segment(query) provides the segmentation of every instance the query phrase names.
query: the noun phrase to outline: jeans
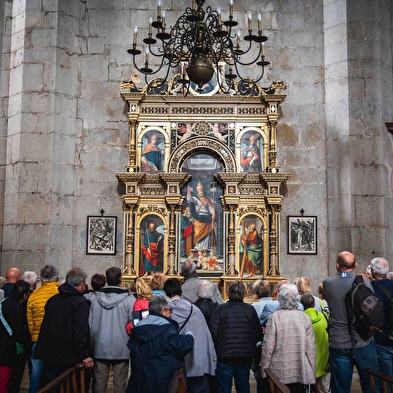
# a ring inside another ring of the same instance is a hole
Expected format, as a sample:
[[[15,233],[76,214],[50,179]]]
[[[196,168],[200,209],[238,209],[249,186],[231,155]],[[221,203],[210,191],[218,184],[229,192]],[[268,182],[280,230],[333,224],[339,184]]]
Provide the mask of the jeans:
[[[29,388],[28,393],[36,393],[42,387],[41,385],[44,374],[44,365],[43,361],[34,358],[34,354],[36,346],[36,343],[33,343],[32,348],[32,352],[30,362],[31,360],[31,367],[30,384]]]
[[[236,391],[238,393],[250,393],[250,386],[249,382],[250,376],[251,364],[239,366],[235,366],[231,364],[218,361],[217,364],[217,368],[216,372],[217,376],[218,388],[219,393],[231,393],[232,389],[232,378],[234,378]]]
[[[383,345],[375,344],[375,346],[378,358],[379,371],[380,371],[391,376],[393,375],[393,347]],[[389,384],[387,384],[387,389],[389,393],[391,393],[391,390]]]
[[[377,354],[375,348],[374,341],[371,342],[363,348],[344,349],[329,348],[331,369],[332,393],[350,393],[353,373],[353,365],[357,368],[359,374],[362,391],[365,393],[372,393],[372,391],[368,374],[362,370],[368,367],[378,371],[378,363]],[[379,392],[380,383],[377,378],[376,383]]]

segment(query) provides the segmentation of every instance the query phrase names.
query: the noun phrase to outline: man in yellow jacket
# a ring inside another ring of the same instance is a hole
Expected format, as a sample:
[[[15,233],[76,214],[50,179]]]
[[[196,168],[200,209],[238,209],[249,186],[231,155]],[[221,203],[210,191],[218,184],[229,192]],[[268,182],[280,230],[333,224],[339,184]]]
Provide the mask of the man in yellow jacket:
[[[59,279],[59,272],[57,268],[52,265],[45,265],[40,274],[42,285],[30,295],[27,305],[27,322],[32,342],[31,369],[29,393],[36,393],[41,387],[41,382],[44,372],[44,366],[42,361],[34,358],[34,355],[36,344],[44,315],[44,310],[47,300],[58,293]]]

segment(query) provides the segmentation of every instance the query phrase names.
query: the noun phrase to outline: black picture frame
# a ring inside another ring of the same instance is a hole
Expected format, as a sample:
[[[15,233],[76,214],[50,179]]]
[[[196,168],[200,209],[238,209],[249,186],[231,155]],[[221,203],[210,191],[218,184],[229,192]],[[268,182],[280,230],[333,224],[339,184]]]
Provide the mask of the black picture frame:
[[[287,236],[288,240],[288,254],[300,254],[317,255],[317,216],[288,216],[288,232]]]
[[[86,252],[86,254],[101,255],[115,255],[116,253],[117,220],[117,216],[87,216]]]

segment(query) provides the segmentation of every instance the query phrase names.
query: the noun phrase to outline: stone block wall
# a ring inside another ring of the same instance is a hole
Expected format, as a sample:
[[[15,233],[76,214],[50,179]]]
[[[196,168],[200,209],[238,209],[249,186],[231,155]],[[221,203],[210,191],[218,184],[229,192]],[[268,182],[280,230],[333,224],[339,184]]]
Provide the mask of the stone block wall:
[[[128,139],[127,108],[119,93],[119,84],[129,77],[134,68],[126,51],[131,46],[133,27],[138,25],[142,34],[150,15],[155,15],[156,1],[58,0],[37,1],[15,0],[3,2],[0,8],[0,19],[3,23],[1,38],[0,195],[0,275],[13,264],[24,270],[37,270],[47,262],[58,265],[62,275],[72,266],[83,266],[90,275],[123,263],[123,212],[115,172],[123,171],[128,162]],[[392,11],[389,0],[276,0],[235,2],[235,16],[243,27],[247,27],[247,11],[262,11],[264,32],[269,38],[266,44],[266,58],[271,62],[262,86],[281,79],[288,86],[287,97],[280,109],[280,118],[277,134],[278,165],[292,172],[286,186],[279,234],[281,273],[290,279],[303,275],[310,276],[315,287],[326,275],[334,273],[335,254],[342,249],[353,250],[363,271],[372,257],[378,255],[393,256],[391,215],[392,211],[392,139],[384,124],[392,121]],[[102,208],[106,215],[118,215],[117,256],[93,256],[85,254],[86,215],[99,215]],[[299,215],[302,209],[309,215],[318,215],[318,255],[287,255],[287,215]],[[163,0],[162,7],[167,10],[167,24],[171,23],[185,6],[184,2]],[[213,3],[227,13],[227,0]]]

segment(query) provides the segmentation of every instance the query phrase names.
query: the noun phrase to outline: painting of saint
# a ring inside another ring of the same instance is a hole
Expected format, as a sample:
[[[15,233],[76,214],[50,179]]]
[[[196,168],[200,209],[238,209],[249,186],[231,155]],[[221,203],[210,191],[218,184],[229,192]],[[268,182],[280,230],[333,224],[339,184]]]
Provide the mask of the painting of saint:
[[[262,169],[262,159],[260,141],[260,135],[254,132],[247,132],[241,141],[240,162],[242,171],[247,172],[260,172]]]
[[[196,186],[196,194],[192,194],[193,188],[188,185],[187,194],[187,201],[190,208],[191,216],[193,220],[194,232],[194,240],[195,246],[193,248],[199,251],[209,249],[215,241],[214,238],[215,218],[216,214],[214,204],[210,198],[205,195],[204,187],[203,183],[199,181]]]
[[[164,166],[165,147],[165,143],[164,138],[161,132],[157,131],[153,131],[146,134],[143,139],[141,159],[141,171],[150,173],[155,172],[162,171]]]
[[[263,245],[262,237],[260,233],[262,228],[262,223],[257,217],[249,216],[242,220],[240,243],[239,247],[240,255],[240,269],[239,276],[242,278],[245,272],[249,277],[260,274],[262,265]]]
[[[180,230],[180,251],[182,258],[187,257],[199,261],[198,267],[203,270],[218,270],[222,269],[223,246],[222,242],[223,224],[223,212],[220,198],[223,194],[223,189],[214,179],[214,174],[221,171],[221,165],[216,158],[208,154],[196,154],[185,161],[182,170],[190,175],[191,179],[188,184],[184,185],[181,192],[184,197],[183,210],[179,226]]]
[[[163,272],[164,233],[161,219],[153,215],[147,217],[142,221],[141,236],[141,255],[140,276],[148,276],[155,272]]]

